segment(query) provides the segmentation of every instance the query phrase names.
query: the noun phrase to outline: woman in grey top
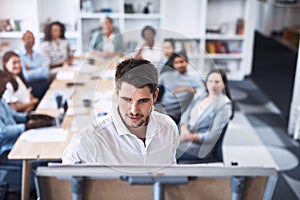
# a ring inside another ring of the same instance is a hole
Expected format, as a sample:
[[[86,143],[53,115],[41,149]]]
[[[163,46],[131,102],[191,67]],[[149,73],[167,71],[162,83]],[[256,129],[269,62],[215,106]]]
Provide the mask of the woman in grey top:
[[[223,129],[233,117],[234,113],[234,105],[230,93],[227,79],[225,71],[216,69],[208,74],[206,81],[206,92],[200,95],[196,95],[191,103],[181,118],[180,127],[180,141],[181,143],[178,149],[178,157],[187,158],[204,158],[209,157],[213,148],[217,142],[221,134]]]

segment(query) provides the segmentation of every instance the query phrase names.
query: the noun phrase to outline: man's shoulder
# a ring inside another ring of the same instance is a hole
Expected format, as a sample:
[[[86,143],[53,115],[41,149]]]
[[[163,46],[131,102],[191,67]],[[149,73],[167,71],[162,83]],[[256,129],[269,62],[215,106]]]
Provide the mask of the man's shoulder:
[[[106,115],[104,116],[100,117],[102,118],[91,119],[91,121],[86,127],[79,130],[79,134],[84,135],[88,137],[90,136],[88,135],[94,134],[98,132],[100,132],[106,129],[113,124],[112,120],[110,115]]]
[[[161,113],[156,111],[153,111],[152,114],[153,118],[157,121],[157,123],[169,126],[171,127],[174,126],[176,127],[176,125],[174,121],[173,121],[171,117],[170,117],[166,114]]]
[[[172,77],[176,76],[178,73],[175,71],[168,71],[164,73],[159,76],[159,79],[163,80],[164,79],[170,79]]]

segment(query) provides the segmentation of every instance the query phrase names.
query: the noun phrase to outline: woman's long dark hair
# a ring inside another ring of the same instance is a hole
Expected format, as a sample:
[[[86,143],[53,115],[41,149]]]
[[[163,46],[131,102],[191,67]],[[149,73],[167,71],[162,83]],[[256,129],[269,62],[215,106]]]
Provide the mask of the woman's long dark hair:
[[[53,24],[54,25],[58,25],[60,27],[61,33],[60,38],[62,39],[66,39],[65,34],[66,29],[64,24],[58,21],[54,21],[56,22],[53,22],[49,24],[46,25],[44,29],[44,41],[46,41],[51,42],[52,40],[51,32]]]
[[[230,99],[232,106],[232,112],[230,118],[231,119],[233,119],[235,110],[235,107],[233,99],[232,99],[228,83],[228,78],[227,80],[226,72],[224,70],[220,69],[214,69],[210,71],[207,76],[206,81],[206,83],[208,78],[211,74],[216,73],[217,73],[221,75],[223,83],[224,83],[224,91],[226,96]]]
[[[3,56],[3,69],[4,71],[7,75],[10,83],[12,84],[14,91],[17,91],[19,87],[19,86],[15,78],[13,78],[13,76],[8,70],[6,66],[7,62],[11,59],[10,58],[14,56],[19,57],[19,55],[12,51],[10,51],[6,52]],[[27,88],[29,88],[30,87],[27,82],[26,82],[24,77],[22,73],[22,70],[21,73],[18,75]]]

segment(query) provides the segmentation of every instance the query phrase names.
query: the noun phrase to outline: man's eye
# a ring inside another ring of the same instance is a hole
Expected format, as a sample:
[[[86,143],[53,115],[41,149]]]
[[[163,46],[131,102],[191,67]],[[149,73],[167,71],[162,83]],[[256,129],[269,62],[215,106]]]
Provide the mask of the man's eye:
[[[140,100],[142,103],[146,103],[149,102],[149,99],[144,99]]]
[[[132,100],[130,98],[121,98],[124,100],[122,101],[129,102]]]

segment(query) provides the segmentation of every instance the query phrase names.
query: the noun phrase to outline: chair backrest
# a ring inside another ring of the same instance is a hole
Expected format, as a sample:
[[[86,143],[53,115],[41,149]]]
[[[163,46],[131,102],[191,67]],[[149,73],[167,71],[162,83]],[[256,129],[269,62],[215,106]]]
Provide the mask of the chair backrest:
[[[193,164],[204,163],[208,163],[223,162],[223,153],[222,148],[224,137],[228,126],[228,122],[223,128],[217,141],[213,148],[212,148],[210,152],[211,152],[207,157],[201,158],[195,156],[194,158],[190,159],[188,159],[180,157],[177,161],[178,164]]]
[[[226,124],[223,128],[218,140],[214,147],[212,151],[212,155],[216,160],[216,162],[223,162],[223,153],[222,149],[224,137],[227,130],[228,124]]]

